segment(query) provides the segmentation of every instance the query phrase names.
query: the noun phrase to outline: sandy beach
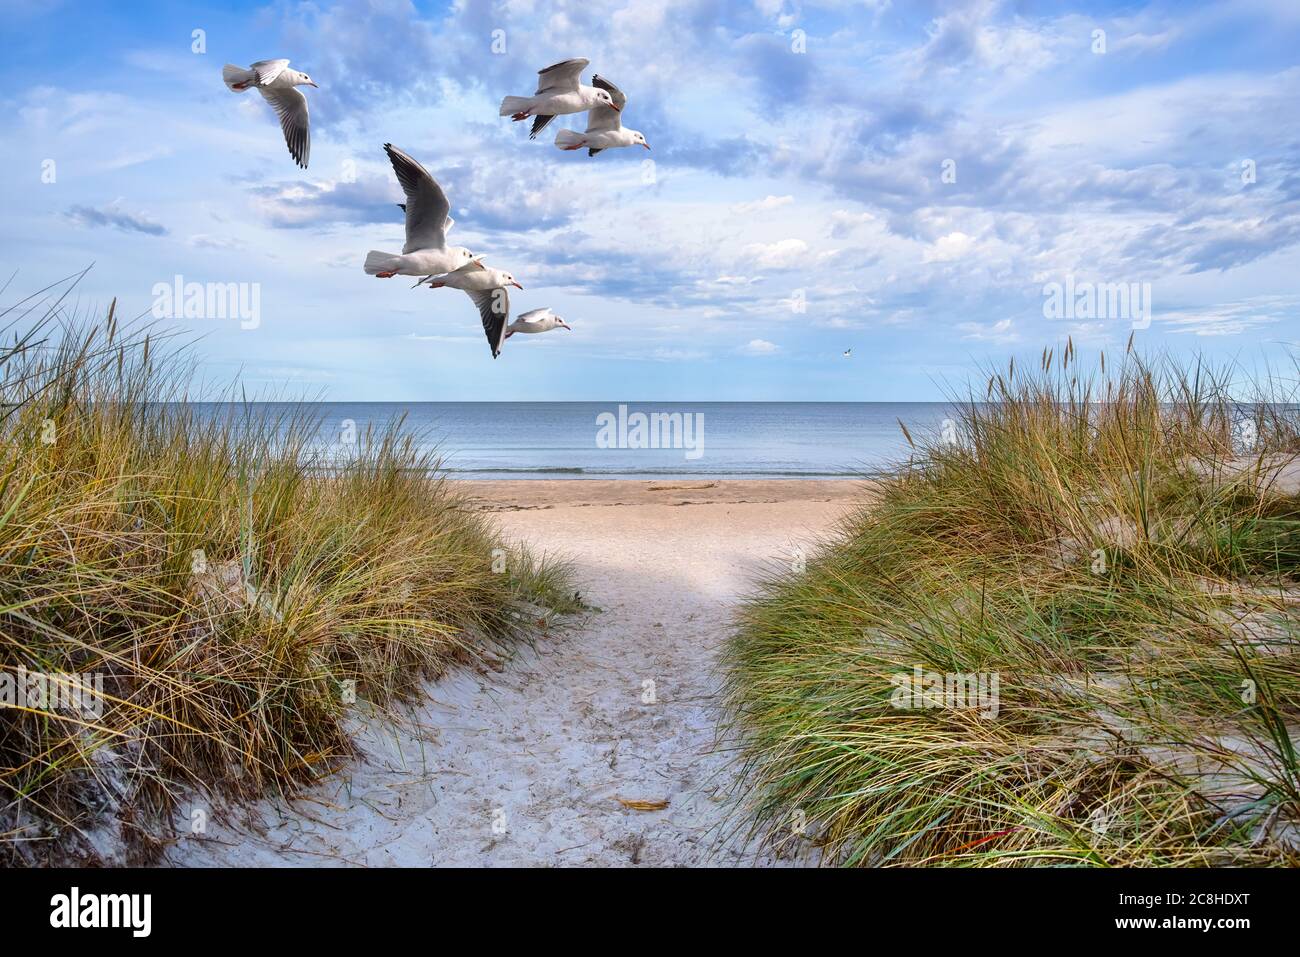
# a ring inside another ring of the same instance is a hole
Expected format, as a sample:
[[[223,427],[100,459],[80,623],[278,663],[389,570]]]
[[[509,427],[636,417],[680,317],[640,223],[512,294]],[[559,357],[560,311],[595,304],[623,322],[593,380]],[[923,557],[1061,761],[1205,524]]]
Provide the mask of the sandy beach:
[[[213,814],[203,833],[190,835],[191,808],[181,807],[181,839],[166,853],[169,864],[200,866],[350,865],[369,866],[734,865],[811,862],[809,854],[787,853],[779,861],[746,843],[733,789],[737,769],[719,729],[717,649],[729,631],[731,609],[765,567],[789,566],[801,548],[807,554],[866,489],[859,481],[577,481],[465,482],[473,507],[495,513],[508,536],[572,561],[583,600],[594,609],[493,668],[463,669],[425,688],[427,696],[399,727],[367,720],[359,730],[362,758],[289,804],[265,801],[249,809]],[[646,802],[659,810],[639,810],[622,802]]]

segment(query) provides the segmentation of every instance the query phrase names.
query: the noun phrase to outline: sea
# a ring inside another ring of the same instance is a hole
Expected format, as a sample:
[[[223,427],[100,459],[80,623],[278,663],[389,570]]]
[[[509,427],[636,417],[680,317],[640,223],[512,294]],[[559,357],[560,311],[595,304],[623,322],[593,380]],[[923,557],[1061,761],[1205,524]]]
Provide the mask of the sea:
[[[367,432],[400,418],[401,430],[435,451],[441,466],[451,477],[467,479],[795,479],[864,477],[882,474],[906,460],[910,449],[900,423],[915,436],[937,433],[953,412],[949,403],[723,402],[322,402],[314,403],[251,403],[244,413],[277,417],[289,412],[305,413],[320,423],[313,452],[322,461],[342,461]],[[203,402],[211,412],[230,407]]]

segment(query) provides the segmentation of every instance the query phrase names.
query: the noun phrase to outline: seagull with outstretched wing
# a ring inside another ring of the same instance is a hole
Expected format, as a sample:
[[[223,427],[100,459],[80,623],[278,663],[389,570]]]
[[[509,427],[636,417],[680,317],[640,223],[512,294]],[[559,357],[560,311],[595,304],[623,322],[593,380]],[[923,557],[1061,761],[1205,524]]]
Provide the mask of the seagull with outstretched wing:
[[[509,297],[507,288],[502,286],[487,290],[466,290],[479,312],[484,332],[491,349],[494,360],[500,354],[502,346],[507,335],[506,328],[509,315]]]
[[[618,110],[607,90],[581,84],[581,73],[590,64],[587,58],[571,58],[540,70],[537,92],[531,97],[508,96],[503,99],[498,115],[509,116],[516,122],[534,116],[530,138],[535,138],[556,116],[583,112],[602,105]]]
[[[592,82],[595,87],[610,95],[612,106],[594,106],[588,113],[588,125],[584,133],[564,129],[557,133],[555,145],[562,150],[571,151],[587,147],[589,156],[594,156],[606,149],[640,145],[649,150],[650,146],[641,132],[623,128],[621,121],[621,113],[627,101],[626,95],[615,85],[599,75],[595,75]]]
[[[247,70],[227,63],[223,68],[223,80],[232,92],[242,93],[250,89],[257,89],[276,111],[290,154],[300,168],[307,169],[310,151],[309,111],[306,96],[295,87],[305,85],[318,88],[307,74],[289,68],[289,59],[276,59],[255,62]]]
[[[474,303],[479,313],[484,331],[495,358],[499,355],[504,340],[509,312],[508,285],[523,289],[510,273],[485,266],[480,257],[455,270],[428,280],[430,288],[449,287],[464,290]]]
[[[562,328],[572,331],[569,325],[549,308],[540,308],[521,314],[507,327],[505,335],[507,339],[515,333],[534,334],[550,331],[557,328]]]
[[[423,166],[406,153],[390,144],[385,144],[384,148],[407,201],[397,205],[404,211],[406,240],[400,255],[376,250],[369,251],[364,262],[365,273],[381,278],[390,278],[396,275],[419,276],[439,275],[459,268],[474,259],[466,247],[447,245],[446,236],[454,221],[449,216],[449,201],[441,186]]]

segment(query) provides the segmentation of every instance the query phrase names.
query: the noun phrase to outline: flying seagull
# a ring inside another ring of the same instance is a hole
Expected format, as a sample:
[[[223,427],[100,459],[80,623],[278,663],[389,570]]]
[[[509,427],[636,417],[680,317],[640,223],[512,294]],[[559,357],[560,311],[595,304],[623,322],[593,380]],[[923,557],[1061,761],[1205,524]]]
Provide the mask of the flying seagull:
[[[509,314],[509,301],[506,286],[522,287],[511,274],[485,266],[480,257],[455,270],[427,279],[431,288],[451,287],[465,291],[478,309],[484,331],[495,359],[500,353],[502,344],[506,336],[506,325]]]
[[[587,58],[570,58],[539,71],[539,84],[536,92],[532,97],[506,96],[503,100],[499,112],[500,116],[511,116],[514,121],[535,117],[529,138],[535,138],[551,121],[557,115],[583,112],[598,106],[608,107],[616,111],[621,107],[616,106],[608,90],[580,84],[581,72],[590,64]]]
[[[586,132],[582,134],[569,130],[562,130],[557,133],[555,145],[562,150],[571,151],[586,147],[590,156],[594,156],[604,149],[640,145],[649,150],[649,146],[641,132],[621,127],[621,112],[626,103],[626,95],[613,84],[599,75],[593,75],[593,86],[610,94],[613,106],[595,106],[589,112]]]
[[[843,352],[843,356],[847,358],[847,357],[851,357],[852,351],[852,347]]]
[[[555,314],[548,308],[540,308],[519,315],[507,328],[505,334],[506,340],[515,333],[534,334],[550,331],[556,328],[562,328],[572,331],[570,326],[559,316]]]
[[[446,245],[446,235],[454,222],[449,216],[449,202],[441,187],[420,163],[390,144],[385,144],[384,149],[406,196],[406,203],[397,205],[405,212],[406,241],[401,255],[374,250],[368,251],[364,265],[365,272],[378,278],[390,278],[395,275],[422,276],[437,275],[450,272],[472,261],[473,257],[467,247]]]
[[[290,153],[300,168],[307,169],[310,151],[309,116],[307,98],[295,87],[303,85],[317,86],[307,74],[288,68],[289,59],[277,59],[254,62],[247,70],[227,63],[223,68],[223,80],[230,90],[241,93],[255,87],[276,111]]]

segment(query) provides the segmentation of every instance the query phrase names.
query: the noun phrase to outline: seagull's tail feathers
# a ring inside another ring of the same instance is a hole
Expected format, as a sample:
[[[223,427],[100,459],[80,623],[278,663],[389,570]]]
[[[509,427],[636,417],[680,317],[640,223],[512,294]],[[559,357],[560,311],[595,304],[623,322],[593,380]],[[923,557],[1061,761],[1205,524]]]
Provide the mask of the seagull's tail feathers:
[[[566,129],[562,129],[556,134],[555,144],[558,148],[570,150],[579,148],[585,143],[586,139],[584,135],[575,131]]]
[[[499,113],[500,116],[510,116],[521,112],[525,112],[530,108],[532,97],[506,96],[502,102]]]
[[[367,254],[364,264],[364,270],[367,275],[375,275],[382,272],[396,271],[401,264],[401,257],[395,254],[375,250],[371,250]]]
[[[237,92],[245,92],[256,79],[257,75],[254,71],[241,68],[227,63],[223,68],[222,74],[223,80],[230,90]]]

